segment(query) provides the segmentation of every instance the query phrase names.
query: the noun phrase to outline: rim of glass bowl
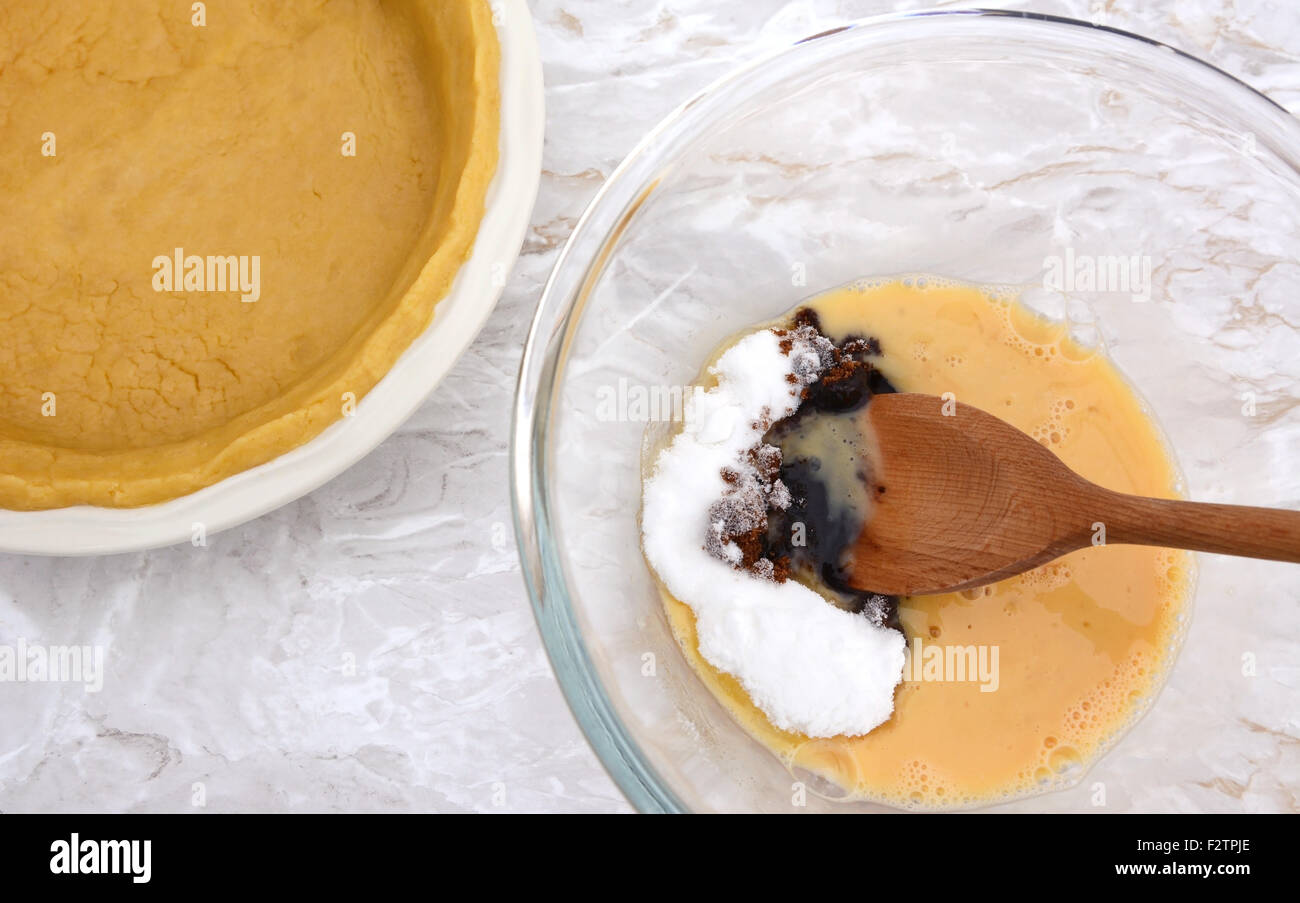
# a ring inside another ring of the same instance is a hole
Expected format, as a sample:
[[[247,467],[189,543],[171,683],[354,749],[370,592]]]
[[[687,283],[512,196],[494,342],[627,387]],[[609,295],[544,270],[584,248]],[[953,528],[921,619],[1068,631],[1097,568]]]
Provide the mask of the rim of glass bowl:
[[[909,25],[946,27],[963,20],[1006,20],[1009,36],[1019,27],[1030,33],[1081,29],[1110,41],[1131,55],[1169,54],[1186,75],[1210,76],[1245,105],[1243,118],[1259,118],[1269,129],[1255,138],[1300,172],[1300,160],[1292,149],[1300,147],[1300,124],[1285,108],[1239,79],[1194,56],[1144,36],[1084,21],[1021,11],[968,9],[920,11],[863,18],[781,47],[727,73],[670,113],[633,148],[591,201],[559,255],[545,287],[525,345],[517,387],[510,441],[510,464],[513,517],[523,574],[545,647],[568,705],[603,765],[630,802],[642,812],[684,812],[688,808],[665,783],[625,727],[606,692],[581,635],[572,604],[550,508],[550,431],[569,349],[584,308],[626,230],[676,156],[721,119],[728,120],[747,99],[780,82],[787,71],[799,68],[809,54],[880,38],[879,33]]]

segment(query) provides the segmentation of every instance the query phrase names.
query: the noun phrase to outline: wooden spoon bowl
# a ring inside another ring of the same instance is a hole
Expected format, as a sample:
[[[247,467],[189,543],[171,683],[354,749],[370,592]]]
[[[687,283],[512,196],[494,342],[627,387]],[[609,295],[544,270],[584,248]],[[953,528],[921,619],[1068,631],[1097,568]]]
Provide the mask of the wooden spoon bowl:
[[[1300,512],[1294,511],[1141,497],[1108,490],[1079,476],[1042,444],[999,418],[969,405],[924,394],[899,393],[874,396],[864,412],[876,452],[870,477],[873,506],[870,519],[851,550],[847,569],[855,589],[893,595],[920,595],[973,588],[1007,578],[1089,545],[1128,544],[1159,546],[1300,563]]]

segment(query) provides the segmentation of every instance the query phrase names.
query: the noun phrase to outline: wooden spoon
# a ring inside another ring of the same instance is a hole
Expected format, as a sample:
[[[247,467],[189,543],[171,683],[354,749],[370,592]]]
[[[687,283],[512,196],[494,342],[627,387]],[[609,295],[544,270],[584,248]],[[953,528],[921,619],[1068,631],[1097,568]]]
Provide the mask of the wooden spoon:
[[[899,393],[874,396],[865,410],[876,458],[870,478],[874,509],[846,564],[850,583],[855,589],[893,595],[918,595],[973,588],[1021,573],[1075,550],[1105,543],[1151,545],[1300,563],[1300,511],[1146,498],[1108,490],[1077,475],[1042,444],[997,417],[965,404],[924,394]]]

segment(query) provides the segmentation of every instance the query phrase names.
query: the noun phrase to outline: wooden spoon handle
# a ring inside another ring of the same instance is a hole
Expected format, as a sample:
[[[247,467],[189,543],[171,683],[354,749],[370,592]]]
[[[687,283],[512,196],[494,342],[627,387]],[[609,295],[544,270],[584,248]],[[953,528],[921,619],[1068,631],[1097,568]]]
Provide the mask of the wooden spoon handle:
[[[1171,547],[1197,551],[1300,563],[1300,511],[1149,498],[1103,490],[1105,497],[1096,509],[1107,513],[1098,519],[1105,524],[1105,542]]]

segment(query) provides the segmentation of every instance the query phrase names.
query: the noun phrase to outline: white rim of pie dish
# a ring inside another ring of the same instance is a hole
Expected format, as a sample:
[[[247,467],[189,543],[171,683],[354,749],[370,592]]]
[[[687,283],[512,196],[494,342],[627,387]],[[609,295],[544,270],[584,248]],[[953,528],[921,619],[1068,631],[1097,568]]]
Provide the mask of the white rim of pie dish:
[[[492,4],[501,52],[500,81],[501,114],[499,160],[470,258],[462,265],[447,296],[437,303],[432,322],[412,343],[386,375],[358,402],[354,414],[329,426],[314,439],[266,463],[227,478],[211,486],[167,502],[136,508],[116,509],[85,505],[38,511],[0,510],[0,552],[60,556],[109,554],[161,547],[191,540],[200,524],[205,536],[242,524],[303,496],[344,472],[397,430],[426,399],[479,333],[503,292],[502,265],[508,273],[521,248],[539,187],[545,115],[542,69],[532,19],[525,0],[495,0]]]

